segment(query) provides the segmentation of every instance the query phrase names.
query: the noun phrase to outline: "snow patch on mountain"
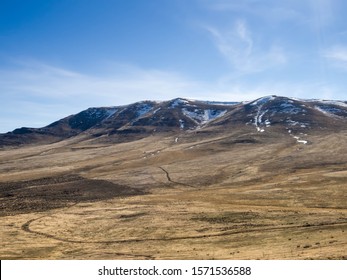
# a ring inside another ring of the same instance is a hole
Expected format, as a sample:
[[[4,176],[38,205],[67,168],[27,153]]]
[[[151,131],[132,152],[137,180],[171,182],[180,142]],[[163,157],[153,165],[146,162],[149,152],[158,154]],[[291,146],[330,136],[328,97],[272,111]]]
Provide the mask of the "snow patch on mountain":
[[[137,113],[136,111],[137,118],[139,118],[144,115],[151,111],[153,109],[153,105],[146,103],[141,103],[143,104],[139,104],[139,106],[137,108]]]
[[[226,106],[230,106],[240,104],[240,102],[229,102],[213,101],[197,101],[199,102],[210,105],[215,105]]]
[[[301,139],[299,136],[296,136],[292,134],[292,130],[290,129],[288,129],[288,132],[290,135],[291,136],[295,139],[296,139],[297,142],[302,144],[306,144],[305,145],[309,143],[307,142],[309,141]],[[304,135],[306,135],[305,133]]]
[[[107,114],[106,119],[107,119],[113,116],[118,110],[117,108],[109,108],[107,109],[106,110],[106,116]]]
[[[291,103],[287,102],[280,104],[281,112],[282,113],[291,114],[295,114],[302,113],[306,112],[306,110],[298,107]]]
[[[307,99],[291,98],[292,100],[301,101],[299,102],[315,103],[319,103],[329,105],[334,105],[342,107],[346,107],[347,109],[347,103],[346,101],[332,100],[314,99]]]
[[[254,106],[259,106],[264,104],[272,100],[275,100],[276,98],[276,96],[270,95],[272,96],[267,96],[263,97],[251,102],[252,103],[248,103],[251,105]]]
[[[204,124],[210,121],[220,117],[224,115],[227,111],[227,110],[208,109],[202,110],[204,109],[194,109],[194,111],[191,111],[186,108],[183,108],[182,110],[183,114],[193,120],[197,123],[200,124]]]
[[[327,105],[321,105],[319,106],[315,106],[314,108],[324,114],[331,117],[336,117],[340,118],[341,117],[336,114],[340,113],[343,113],[344,111],[338,108],[326,106]]]
[[[84,115],[87,119],[91,120],[93,119],[97,119],[101,120],[109,118],[115,114],[118,110],[118,108],[114,107],[107,108],[101,107],[103,108],[97,108],[94,107],[90,108],[86,109],[88,110],[83,111],[76,115],[76,116],[80,115]],[[78,122],[83,123],[83,121],[81,118]]]
[[[254,125],[255,125],[258,132],[265,132],[265,129],[262,127],[260,126],[263,126],[262,121],[263,116],[267,113],[268,110],[262,111],[262,109],[265,103],[255,103],[261,105],[258,105],[257,112],[254,118]]]
[[[178,98],[176,100],[175,98],[170,106],[170,108],[174,108],[180,106],[180,105],[184,105],[189,103],[189,101],[184,99]]]
[[[181,119],[179,119],[180,127],[180,129],[184,129],[185,125],[184,126],[184,121]]]
[[[324,100],[319,102],[327,104],[331,105],[334,105],[347,108],[347,103],[342,101],[328,101]]]
[[[161,110],[161,107],[158,108],[153,111],[153,115],[157,113],[157,112]]]
[[[298,136],[294,136],[292,137],[296,139],[298,143],[306,144],[309,142],[307,140],[303,140],[299,137]]]

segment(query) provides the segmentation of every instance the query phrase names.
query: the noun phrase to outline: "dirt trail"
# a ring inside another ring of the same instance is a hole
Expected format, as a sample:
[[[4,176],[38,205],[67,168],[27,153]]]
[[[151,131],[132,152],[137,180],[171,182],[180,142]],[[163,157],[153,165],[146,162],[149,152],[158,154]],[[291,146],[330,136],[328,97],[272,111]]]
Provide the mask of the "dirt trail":
[[[256,227],[251,229],[247,229],[232,231],[228,231],[208,234],[200,235],[181,236],[164,238],[142,238],[115,240],[90,241],[76,240],[59,237],[52,234],[44,233],[39,231],[31,230],[30,225],[34,222],[49,216],[45,215],[38,218],[29,220],[21,226],[21,229],[26,232],[29,233],[60,241],[65,242],[71,243],[86,244],[103,244],[126,243],[146,242],[153,241],[171,241],[180,240],[197,239],[218,237],[225,236],[257,232],[274,231],[278,231],[290,229],[295,229],[306,228],[308,225],[287,225],[283,226],[263,227]],[[347,222],[342,222],[336,223],[332,222],[323,224],[322,223],[316,224],[311,224],[309,228],[320,228],[318,229],[326,228],[343,225],[347,224]]]
[[[165,172],[167,179],[169,182],[180,185],[192,188],[198,188],[198,187],[188,184],[180,182],[179,182],[172,180],[168,171],[162,167],[158,167],[164,172]]]

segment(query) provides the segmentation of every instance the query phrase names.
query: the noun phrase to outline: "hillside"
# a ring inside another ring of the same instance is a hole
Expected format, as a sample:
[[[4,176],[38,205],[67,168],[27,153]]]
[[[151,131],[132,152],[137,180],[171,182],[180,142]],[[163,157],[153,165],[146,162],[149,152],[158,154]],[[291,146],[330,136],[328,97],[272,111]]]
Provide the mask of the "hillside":
[[[0,136],[0,213],[2,246],[0,250],[0,259],[347,259],[347,129],[347,103],[343,101],[305,100],[274,96],[268,96],[253,101],[234,103],[199,101],[180,98],[163,102],[143,101],[126,106],[88,109],[42,128],[22,128]]]

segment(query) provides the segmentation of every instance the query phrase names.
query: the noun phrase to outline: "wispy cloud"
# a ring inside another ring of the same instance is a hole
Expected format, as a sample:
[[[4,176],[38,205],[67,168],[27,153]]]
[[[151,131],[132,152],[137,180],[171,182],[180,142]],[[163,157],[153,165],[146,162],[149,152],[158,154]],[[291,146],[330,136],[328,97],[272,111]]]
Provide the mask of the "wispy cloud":
[[[286,29],[288,28],[287,24],[290,24],[292,30],[298,26],[301,32],[304,30],[309,33],[314,32],[319,49],[325,48],[325,42],[329,36],[328,29],[339,21],[344,19],[344,15],[345,5],[343,0],[295,0],[287,1],[269,0],[265,1],[261,0],[246,0],[240,1],[218,0],[197,0],[212,12],[228,14],[233,17],[236,15],[240,17],[251,18],[259,24],[259,26],[266,24]]]
[[[197,0],[211,10],[222,12],[235,12],[263,19],[263,20],[280,22],[287,21],[301,21],[307,23],[311,22],[312,24],[320,26],[330,24],[334,19],[336,8],[341,0],[295,0],[287,1],[269,0],[265,1],[261,0],[245,0],[241,1],[219,0]]]
[[[3,96],[7,95],[16,96],[22,98],[26,96],[41,98],[45,98],[59,101],[68,98],[81,98],[85,104],[92,102],[99,98],[101,102],[104,102],[109,104],[135,101],[147,96],[151,97],[155,96],[159,99],[164,99],[173,97],[181,94],[190,88],[194,87],[194,82],[187,80],[177,73],[148,69],[145,70],[134,66],[124,65],[117,65],[114,70],[108,73],[100,75],[92,75],[57,67],[39,62],[32,62],[28,64],[15,65],[12,69],[0,70],[0,87]]]
[[[22,61],[0,70],[0,92],[2,107],[0,118],[5,121],[0,122],[0,132],[5,132],[20,126],[42,126],[68,115],[93,106],[112,106],[126,104],[146,99],[164,100],[195,93],[203,88],[200,84],[177,73],[152,69],[143,69],[129,65],[113,64],[113,71],[97,75],[93,75],[67,69],[33,60]],[[13,126],[14,118],[18,124]]]
[[[335,45],[337,46],[333,46],[324,52],[323,51],[323,56],[328,59],[330,63],[334,66],[347,70],[347,46],[339,45]]]
[[[208,31],[211,36],[216,47],[219,51],[227,60],[231,64],[239,76],[256,72],[261,72],[278,65],[284,64],[287,59],[285,53],[279,46],[273,45],[269,49],[265,50],[259,46],[255,46],[254,39],[253,41],[252,33],[244,20],[237,20],[229,30],[223,30],[207,25],[202,25],[203,28]]]
[[[281,22],[291,20],[304,20],[303,14],[298,7],[298,2],[302,7],[305,0],[297,1],[289,1],[268,0],[267,2],[254,0],[233,1],[225,0],[200,0],[205,6],[214,11],[219,12],[234,12],[258,18],[262,18],[263,20]]]
[[[336,4],[340,1],[338,0],[333,0],[335,1],[327,0],[308,0],[310,13],[309,15],[312,19],[312,21],[315,27],[320,29],[332,23],[335,19],[336,13],[335,8],[336,10]]]

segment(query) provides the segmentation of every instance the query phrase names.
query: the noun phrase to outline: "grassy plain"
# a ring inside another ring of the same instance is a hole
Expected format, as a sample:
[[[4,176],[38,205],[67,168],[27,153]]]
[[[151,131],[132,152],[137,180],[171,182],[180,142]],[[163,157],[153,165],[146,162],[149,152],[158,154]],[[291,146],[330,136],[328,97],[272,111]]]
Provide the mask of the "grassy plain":
[[[0,151],[0,204],[1,240],[0,259],[347,259],[347,154],[347,133],[310,135],[308,145],[301,144],[287,135],[272,133],[254,133],[254,129],[242,132],[218,133],[170,135],[154,135],[137,141],[125,143],[114,143],[105,137],[94,140],[75,138],[48,145],[5,148]]]

